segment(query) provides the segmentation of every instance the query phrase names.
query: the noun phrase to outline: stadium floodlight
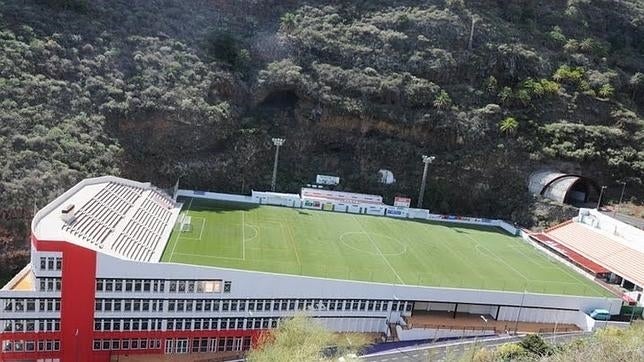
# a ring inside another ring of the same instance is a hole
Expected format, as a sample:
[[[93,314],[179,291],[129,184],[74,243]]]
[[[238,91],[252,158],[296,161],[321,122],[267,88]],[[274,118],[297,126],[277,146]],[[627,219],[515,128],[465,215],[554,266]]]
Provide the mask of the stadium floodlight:
[[[596,209],[599,211],[600,211],[601,204],[603,196],[605,189],[607,189],[607,186],[602,186],[601,189]]]
[[[625,193],[626,181],[622,182],[622,189],[619,201],[617,207],[615,208],[613,216],[616,216],[621,206],[621,204],[623,200],[624,194]]]
[[[420,189],[417,206],[420,210],[422,207],[423,202],[423,198],[425,191],[426,181],[428,169],[429,164],[433,162],[434,161],[436,157],[432,156],[422,155],[422,161],[424,165],[424,167],[422,179]]]
[[[279,148],[284,144],[285,140],[284,138],[272,138],[272,142],[276,147],[274,162],[273,172],[271,186],[271,191],[275,192],[276,185],[276,181],[277,169],[279,154]]]

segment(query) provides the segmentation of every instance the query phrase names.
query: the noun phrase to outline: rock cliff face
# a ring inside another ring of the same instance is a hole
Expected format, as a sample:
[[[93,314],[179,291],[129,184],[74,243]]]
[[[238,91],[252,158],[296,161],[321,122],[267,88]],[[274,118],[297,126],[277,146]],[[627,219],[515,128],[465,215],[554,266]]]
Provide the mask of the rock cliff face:
[[[389,202],[397,194],[416,196],[421,170],[420,154],[438,156],[431,168],[425,203],[434,211],[512,219],[525,225],[548,222],[551,206],[537,206],[525,187],[528,174],[544,165],[561,164],[609,186],[627,180],[630,194],[641,201],[644,166],[644,6],[641,1],[576,0],[541,2],[531,0],[493,1],[288,1],[144,1],[25,0],[0,2],[0,202],[8,208],[43,205],[79,179],[109,172],[170,187],[179,177],[183,187],[239,192],[269,188],[273,154],[270,138],[278,135],[287,138],[280,160],[279,190],[293,193],[320,173],[340,175],[342,189],[383,194]],[[2,221],[7,238],[0,250],[24,249],[27,231]],[[393,171],[397,181],[394,185],[378,184],[376,174],[382,168]],[[608,197],[619,197],[619,187],[609,189]]]

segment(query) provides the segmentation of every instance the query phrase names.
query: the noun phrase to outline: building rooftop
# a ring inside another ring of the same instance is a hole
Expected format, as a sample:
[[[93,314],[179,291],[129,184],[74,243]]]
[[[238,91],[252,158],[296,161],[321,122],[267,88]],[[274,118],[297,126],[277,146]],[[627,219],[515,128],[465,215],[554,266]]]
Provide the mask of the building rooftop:
[[[504,233],[501,229],[460,224],[444,224],[425,221],[281,207],[196,199],[182,199],[184,206],[182,212],[191,217],[192,230],[188,231],[174,229],[161,260],[169,262],[317,277],[395,284],[513,291],[555,294],[599,296],[612,296],[607,290],[562,264],[551,259],[521,239]]]

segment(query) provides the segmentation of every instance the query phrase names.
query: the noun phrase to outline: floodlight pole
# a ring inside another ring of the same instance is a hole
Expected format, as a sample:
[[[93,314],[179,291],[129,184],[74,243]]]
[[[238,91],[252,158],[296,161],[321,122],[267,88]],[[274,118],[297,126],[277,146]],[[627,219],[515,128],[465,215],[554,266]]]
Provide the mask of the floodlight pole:
[[[518,326],[522,309],[523,309],[526,294],[526,290],[524,287],[523,295],[521,300],[521,304],[518,311],[516,320],[515,325],[515,335],[519,334],[518,333]]]
[[[619,202],[617,206],[614,211],[614,216],[616,216],[623,200],[623,197],[625,192],[626,182],[623,182],[622,185],[623,185],[620,197]]]
[[[608,187],[606,186],[602,186],[601,189],[597,205],[597,207],[596,207],[598,211],[600,210],[602,199],[604,192],[604,190]]]
[[[273,170],[271,186],[271,191],[275,192],[276,184],[277,169],[279,154],[279,148],[284,144],[285,140],[286,139],[280,138],[272,138],[272,142],[276,147]]]
[[[422,208],[423,201],[423,197],[425,192],[426,181],[428,169],[429,164],[433,162],[435,160],[435,156],[432,156],[422,155],[422,162],[424,163],[424,167],[422,179],[420,189],[417,205],[418,209]]]

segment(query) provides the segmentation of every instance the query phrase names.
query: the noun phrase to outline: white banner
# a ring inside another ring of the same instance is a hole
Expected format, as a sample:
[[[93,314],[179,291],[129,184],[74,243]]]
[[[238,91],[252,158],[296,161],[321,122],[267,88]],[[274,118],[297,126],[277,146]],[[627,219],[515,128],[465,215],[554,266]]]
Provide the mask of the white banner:
[[[340,181],[340,178],[335,176],[323,175],[317,175],[316,179],[316,183],[318,184],[325,185],[338,185]]]

